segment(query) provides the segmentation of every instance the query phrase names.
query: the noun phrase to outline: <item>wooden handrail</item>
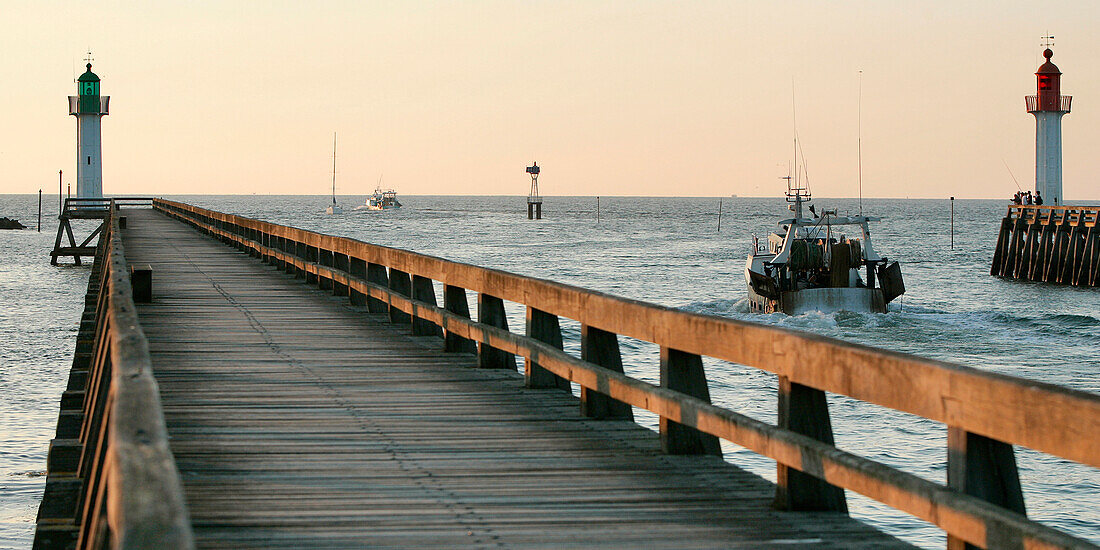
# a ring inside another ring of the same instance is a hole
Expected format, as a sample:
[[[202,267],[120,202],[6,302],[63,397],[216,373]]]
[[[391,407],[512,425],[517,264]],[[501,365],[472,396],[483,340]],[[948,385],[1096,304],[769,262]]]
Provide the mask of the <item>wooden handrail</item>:
[[[1100,206],[1009,205],[1006,215],[1006,219],[1019,220],[1032,224],[1095,227],[1100,219]]]
[[[147,341],[139,325],[124,254],[118,219],[112,200],[104,236],[102,280],[97,313],[95,345],[87,383],[84,424],[81,430],[84,457],[79,470],[85,487],[78,506],[79,548],[99,548],[109,542],[113,548],[146,548],[189,549],[194,547],[192,531],[179,476],[170,450],[157,385],[153,377]]]
[[[466,318],[383,285],[319,261],[320,253],[378,266],[522,304],[539,311],[580,321],[585,326],[652,342],[666,349],[717,358],[766,370],[801,385],[857,398],[946,423],[953,431],[1026,446],[1096,467],[1100,466],[1100,396],[1052,385],[849,343],[807,333],[686,312],[562,284],[241,217],[158,199],[153,207],[229,242],[333,285],[340,285],[443,328],[448,333],[512,354],[523,355],[555,375],[680,424],[732,441],[839,487],[853,490],[936,524],[953,537],[985,547],[988,532],[1043,546],[1078,547],[1089,544],[970,496],[855,455],[790,430],[768,425],[681,393],[635,380],[615,371],[576,358],[536,340]]]

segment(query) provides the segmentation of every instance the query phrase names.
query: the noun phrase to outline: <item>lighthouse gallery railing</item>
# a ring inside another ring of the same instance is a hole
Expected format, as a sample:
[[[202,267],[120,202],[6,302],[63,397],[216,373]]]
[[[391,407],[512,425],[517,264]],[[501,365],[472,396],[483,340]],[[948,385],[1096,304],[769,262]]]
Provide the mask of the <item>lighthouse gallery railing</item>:
[[[1067,113],[1071,111],[1072,96],[1064,95],[1059,96],[1057,102],[1049,105],[1040,103],[1038,95],[1029,95],[1025,97],[1027,112],[1048,111],[1055,111]]]

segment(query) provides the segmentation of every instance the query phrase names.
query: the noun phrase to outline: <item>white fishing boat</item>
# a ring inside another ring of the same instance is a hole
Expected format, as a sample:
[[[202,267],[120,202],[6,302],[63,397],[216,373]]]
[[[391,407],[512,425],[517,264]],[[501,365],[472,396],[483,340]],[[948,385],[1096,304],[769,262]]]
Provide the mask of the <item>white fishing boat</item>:
[[[372,195],[368,197],[365,204],[356,207],[357,210],[362,209],[379,211],[399,208],[403,205],[397,199],[397,192],[393,189],[383,190],[381,186],[381,178],[380,176],[378,185]]]
[[[840,217],[835,210],[826,210],[818,214],[812,204],[808,207],[811,217],[804,216],[803,205],[812,200],[808,188],[787,176],[786,202],[794,217],[780,220],[777,231],[769,235],[765,243],[754,236],[752,251],[746,260],[745,274],[751,311],[763,313],[782,312],[793,316],[814,311],[825,313],[844,311],[871,313],[885,313],[887,304],[905,292],[899,263],[878,255],[871,242],[869,224],[882,218],[861,215]]]
[[[335,195],[336,177],[336,134],[334,131],[333,160],[332,183],[332,204],[326,208],[326,214],[331,215],[338,214],[342,214],[343,210],[337,203]]]

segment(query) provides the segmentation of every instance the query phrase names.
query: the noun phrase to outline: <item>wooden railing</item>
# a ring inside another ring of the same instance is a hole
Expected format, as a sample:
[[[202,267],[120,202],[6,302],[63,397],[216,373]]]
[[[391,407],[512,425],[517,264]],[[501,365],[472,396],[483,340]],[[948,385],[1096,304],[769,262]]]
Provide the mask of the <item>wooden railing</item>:
[[[1009,205],[1006,219],[1021,220],[1033,224],[1096,227],[1100,213],[1100,206],[1058,206],[1036,205]]]
[[[401,323],[410,324],[414,334],[441,336],[448,351],[476,351],[482,368],[515,368],[515,355],[524,356],[528,387],[567,389],[571,381],[581,386],[581,413],[594,418],[630,418],[633,406],[659,414],[662,446],[668,453],[717,455],[719,437],[778,461],[777,506],[794,510],[847,510],[842,489],[850,489],[941,527],[949,534],[949,547],[960,547],[964,542],[986,547],[1075,548],[1095,546],[1026,518],[1012,446],[1017,444],[1100,468],[1100,396],[1051,385],[780,328],[681,311],[562,284],[208,210],[176,202],[156,200],[154,208],[276,266]],[[834,447],[824,392],[841,394],[941,422],[948,426],[948,484],[940,485]],[[779,376],[779,426],[767,424],[710,403],[702,355],[770,371]],[[618,334],[660,345],[660,386],[624,376],[618,345]],[[559,316],[581,322],[581,358],[563,352]],[[526,336],[508,331],[503,300],[526,305]],[[478,321],[471,320],[465,290],[478,292]],[[442,283],[444,307],[438,307],[433,281]]]
[[[153,200],[153,197],[109,197],[87,198],[78,198],[70,197],[64,199],[64,207],[62,212],[72,210],[105,210],[113,204],[117,210],[117,208],[132,206],[150,206]]]
[[[157,385],[153,377],[147,342],[139,324],[122,243],[116,202],[112,200],[105,204],[107,216],[97,252],[95,276],[100,277],[89,286],[98,288],[94,313],[94,336],[86,372],[74,360],[74,373],[84,380],[82,398],[79,443],[73,446],[76,485],[79,489],[73,520],[77,548],[134,548],[184,549],[193,548],[192,532],[179,477],[169,446]]]

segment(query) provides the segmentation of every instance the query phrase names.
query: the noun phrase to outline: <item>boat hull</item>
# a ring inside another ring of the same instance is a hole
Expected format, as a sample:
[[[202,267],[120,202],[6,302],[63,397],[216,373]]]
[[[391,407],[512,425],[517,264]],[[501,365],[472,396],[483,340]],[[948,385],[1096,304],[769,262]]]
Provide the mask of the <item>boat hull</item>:
[[[748,294],[751,309],[755,312],[766,313],[780,312],[795,316],[810,312],[819,312],[827,314],[843,311],[862,313],[886,313],[886,305],[881,288],[815,288],[781,292],[778,298],[773,299],[759,295],[750,288]]]

